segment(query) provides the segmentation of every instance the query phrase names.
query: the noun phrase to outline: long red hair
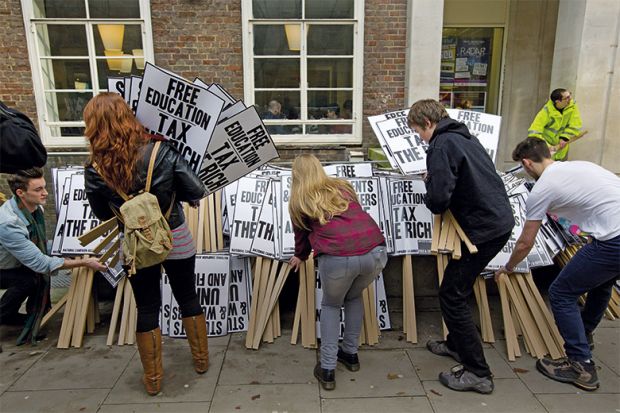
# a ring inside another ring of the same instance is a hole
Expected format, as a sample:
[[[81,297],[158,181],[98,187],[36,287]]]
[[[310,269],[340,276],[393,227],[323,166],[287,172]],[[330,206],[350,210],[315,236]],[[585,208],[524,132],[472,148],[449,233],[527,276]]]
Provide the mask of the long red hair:
[[[90,163],[96,162],[98,170],[105,182],[116,190],[120,189],[127,193],[134,187],[134,179],[142,152],[140,149],[144,146],[148,139],[145,135],[143,126],[139,123],[123,98],[116,93],[104,92],[92,98],[84,108],[84,120],[86,125],[85,134],[90,143]]]

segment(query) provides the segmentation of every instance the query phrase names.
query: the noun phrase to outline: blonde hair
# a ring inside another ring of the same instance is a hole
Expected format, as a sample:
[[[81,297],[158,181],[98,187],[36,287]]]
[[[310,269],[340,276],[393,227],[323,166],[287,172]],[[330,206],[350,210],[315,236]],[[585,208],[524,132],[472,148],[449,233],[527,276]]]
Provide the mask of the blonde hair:
[[[292,166],[292,174],[291,195],[289,205],[289,211],[293,224],[297,227],[309,230],[307,220],[317,221],[323,226],[335,216],[341,214],[347,210],[351,201],[359,202],[356,194],[350,183],[343,179],[328,177],[325,172],[320,162],[314,155],[307,154],[296,157]]]

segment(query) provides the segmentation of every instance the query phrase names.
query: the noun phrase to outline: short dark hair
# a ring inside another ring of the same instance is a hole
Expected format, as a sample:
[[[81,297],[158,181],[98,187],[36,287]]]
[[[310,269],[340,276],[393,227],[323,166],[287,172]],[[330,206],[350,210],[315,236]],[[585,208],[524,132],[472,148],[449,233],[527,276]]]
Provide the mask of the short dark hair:
[[[409,126],[414,126],[425,127],[425,122],[427,119],[433,124],[437,124],[441,119],[449,117],[448,113],[443,105],[434,99],[423,99],[415,102],[410,108],[408,116],[408,122]]]
[[[520,162],[524,159],[528,159],[534,162],[541,162],[545,159],[550,159],[551,157],[550,151],[545,140],[534,137],[529,137],[517,145],[512,154],[512,159],[515,161]]]
[[[550,97],[551,101],[554,102],[559,100],[561,101],[563,97],[562,94],[567,91],[567,89],[561,88],[557,88],[551,92]]]
[[[16,191],[19,189],[26,191],[28,187],[30,180],[41,178],[44,176],[43,169],[38,167],[34,167],[26,170],[18,170],[6,180],[13,194],[17,195]]]

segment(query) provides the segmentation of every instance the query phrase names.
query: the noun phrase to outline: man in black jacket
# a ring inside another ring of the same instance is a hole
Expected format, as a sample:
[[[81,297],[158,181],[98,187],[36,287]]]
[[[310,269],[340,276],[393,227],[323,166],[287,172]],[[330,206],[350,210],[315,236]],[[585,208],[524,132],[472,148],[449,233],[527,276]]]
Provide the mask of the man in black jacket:
[[[475,325],[467,302],[473,291],[474,282],[492,258],[496,256],[509,239],[515,222],[505,189],[491,159],[476,137],[471,134],[465,125],[450,118],[443,106],[437,100],[419,100],[411,106],[408,117],[408,124],[429,146],[427,152],[427,175],[425,179],[427,193],[426,204],[433,214],[441,214],[449,209],[470,239],[477,247],[478,253],[470,254],[464,245],[461,260],[451,260],[446,268],[439,292],[441,312],[449,332],[446,341],[428,341],[427,348],[435,354],[453,357],[459,364],[449,371],[440,373],[439,378],[442,384],[454,390],[491,393],[494,387],[491,372],[484,356],[481,340]]]

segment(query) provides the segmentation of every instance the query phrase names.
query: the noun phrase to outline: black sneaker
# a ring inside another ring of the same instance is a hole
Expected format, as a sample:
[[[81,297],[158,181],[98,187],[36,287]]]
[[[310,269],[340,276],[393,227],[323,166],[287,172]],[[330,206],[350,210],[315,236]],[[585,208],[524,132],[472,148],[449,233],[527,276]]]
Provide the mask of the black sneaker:
[[[426,345],[427,349],[434,354],[442,356],[446,356],[451,357],[459,363],[461,362],[460,358],[457,352],[453,351],[449,349],[446,341],[434,340],[429,340]]]
[[[349,371],[354,372],[359,371],[360,367],[359,359],[357,354],[351,354],[346,352],[339,347],[337,355],[338,362],[341,362]]]
[[[336,382],[335,381],[335,370],[331,369],[325,369],[321,368],[320,362],[315,365],[314,371],[314,375],[321,384],[324,390],[331,390],[335,389]]]
[[[439,373],[439,381],[445,386],[453,390],[460,391],[474,391],[483,394],[490,394],[494,389],[494,384],[491,377],[480,377],[473,373],[467,370],[462,365],[458,365],[453,367],[450,371]]]
[[[599,383],[596,371],[596,366],[592,360],[588,363],[579,361],[572,361],[567,359],[553,360],[546,358],[538,360],[536,364],[537,369],[546,376],[559,382],[570,383],[586,391],[593,391],[599,388]]]

